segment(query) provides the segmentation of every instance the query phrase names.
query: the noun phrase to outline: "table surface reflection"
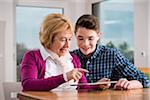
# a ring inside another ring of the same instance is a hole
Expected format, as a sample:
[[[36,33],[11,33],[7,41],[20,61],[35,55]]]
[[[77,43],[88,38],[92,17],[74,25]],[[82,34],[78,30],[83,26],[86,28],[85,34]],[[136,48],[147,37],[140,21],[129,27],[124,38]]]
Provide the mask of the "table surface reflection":
[[[22,92],[18,93],[18,99],[23,100],[44,100],[42,99],[51,100],[57,100],[55,99],[60,100],[150,100],[150,88],[145,88],[143,89],[126,90],[116,90],[110,89],[106,90],[92,91],[83,90],[79,91],[73,90],[75,91],[39,91],[41,92],[30,91]]]

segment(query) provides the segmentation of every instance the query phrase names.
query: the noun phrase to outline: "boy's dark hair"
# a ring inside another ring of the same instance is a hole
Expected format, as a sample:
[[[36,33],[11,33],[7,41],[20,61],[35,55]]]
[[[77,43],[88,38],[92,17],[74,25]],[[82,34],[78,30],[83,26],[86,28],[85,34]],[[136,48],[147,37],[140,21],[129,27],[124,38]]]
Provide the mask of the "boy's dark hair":
[[[75,34],[77,31],[77,29],[81,27],[82,28],[84,28],[96,31],[97,32],[99,32],[99,27],[100,29],[98,20],[94,15],[86,14],[84,15],[83,15],[80,17],[78,19],[75,25]]]

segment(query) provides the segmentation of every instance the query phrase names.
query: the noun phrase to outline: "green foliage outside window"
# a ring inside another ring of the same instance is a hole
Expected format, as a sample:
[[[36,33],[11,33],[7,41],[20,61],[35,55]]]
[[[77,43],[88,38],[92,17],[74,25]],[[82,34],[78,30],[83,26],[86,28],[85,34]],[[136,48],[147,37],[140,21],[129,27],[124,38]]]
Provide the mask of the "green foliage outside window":
[[[20,81],[20,65],[22,58],[24,54],[27,50],[26,46],[23,44],[18,44],[17,42],[17,81]]]
[[[124,42],[120,44],[117,46],[116,46],[110,41],[105,45],[108,47],[112,48],[116,48],[120,50],[124,55],[124,56],[128,58],[130,62],[134,64],[134,51],[129,49],[129,47],[127,43],[128,42]]]

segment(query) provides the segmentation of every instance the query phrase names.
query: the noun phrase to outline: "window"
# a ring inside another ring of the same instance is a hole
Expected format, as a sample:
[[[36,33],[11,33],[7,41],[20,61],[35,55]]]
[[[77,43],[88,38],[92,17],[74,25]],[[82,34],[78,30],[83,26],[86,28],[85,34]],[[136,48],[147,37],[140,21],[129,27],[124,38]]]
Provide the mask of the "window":
[[[37,48],[40,46],[39,35],[40,25],[46,15],[50,13],[61,13],[62,15],[63,11],[63,8],[51,8],[37,7],[17,6],[16,9],[16,39],[17,51],[16,55],[17,53],[17,72],[19,72],[18,69],[19,71],[19,65],[23,56],[23,55],[26,50]],[[19,77],[20,76],[19,73],[17,73],[17,78],[18,82],[20,80]]]
[[[118,49],[133,63],[134,63],[134,59],[133,50],[134,50],[133,43],[134,38],[133,35],[134,28],[133,30],[134,21],[133,23],[134,17],[134,13],[133,4],[133,0],[120,1],[118,0],[108,0],[101,2],[92,4],[92,13],[98,17],[100,22],[100,29],[103,34],[101,40],[98,42],[109,47],[117,48]]]

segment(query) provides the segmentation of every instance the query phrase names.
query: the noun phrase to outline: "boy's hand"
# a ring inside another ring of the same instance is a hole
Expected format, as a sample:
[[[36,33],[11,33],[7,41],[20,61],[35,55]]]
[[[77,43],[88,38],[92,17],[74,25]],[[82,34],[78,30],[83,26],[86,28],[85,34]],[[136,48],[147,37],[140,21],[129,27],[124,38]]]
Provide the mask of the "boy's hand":
[[[108,89],[109,88],[111,84],[110,83],[108,84],[103,84],[98,86],[98,88],[103,89]],[[99,82],[109,82],[111,80],[107,78],[103,78],[98,81]]]
[[[137,80],[133,80],[129,81],[125,78],[122,78],[118,80],[114,87],[114,89],[116,89],[120,90],[125,89],[125,90],[139,88],[143,88],[142,84]]]

